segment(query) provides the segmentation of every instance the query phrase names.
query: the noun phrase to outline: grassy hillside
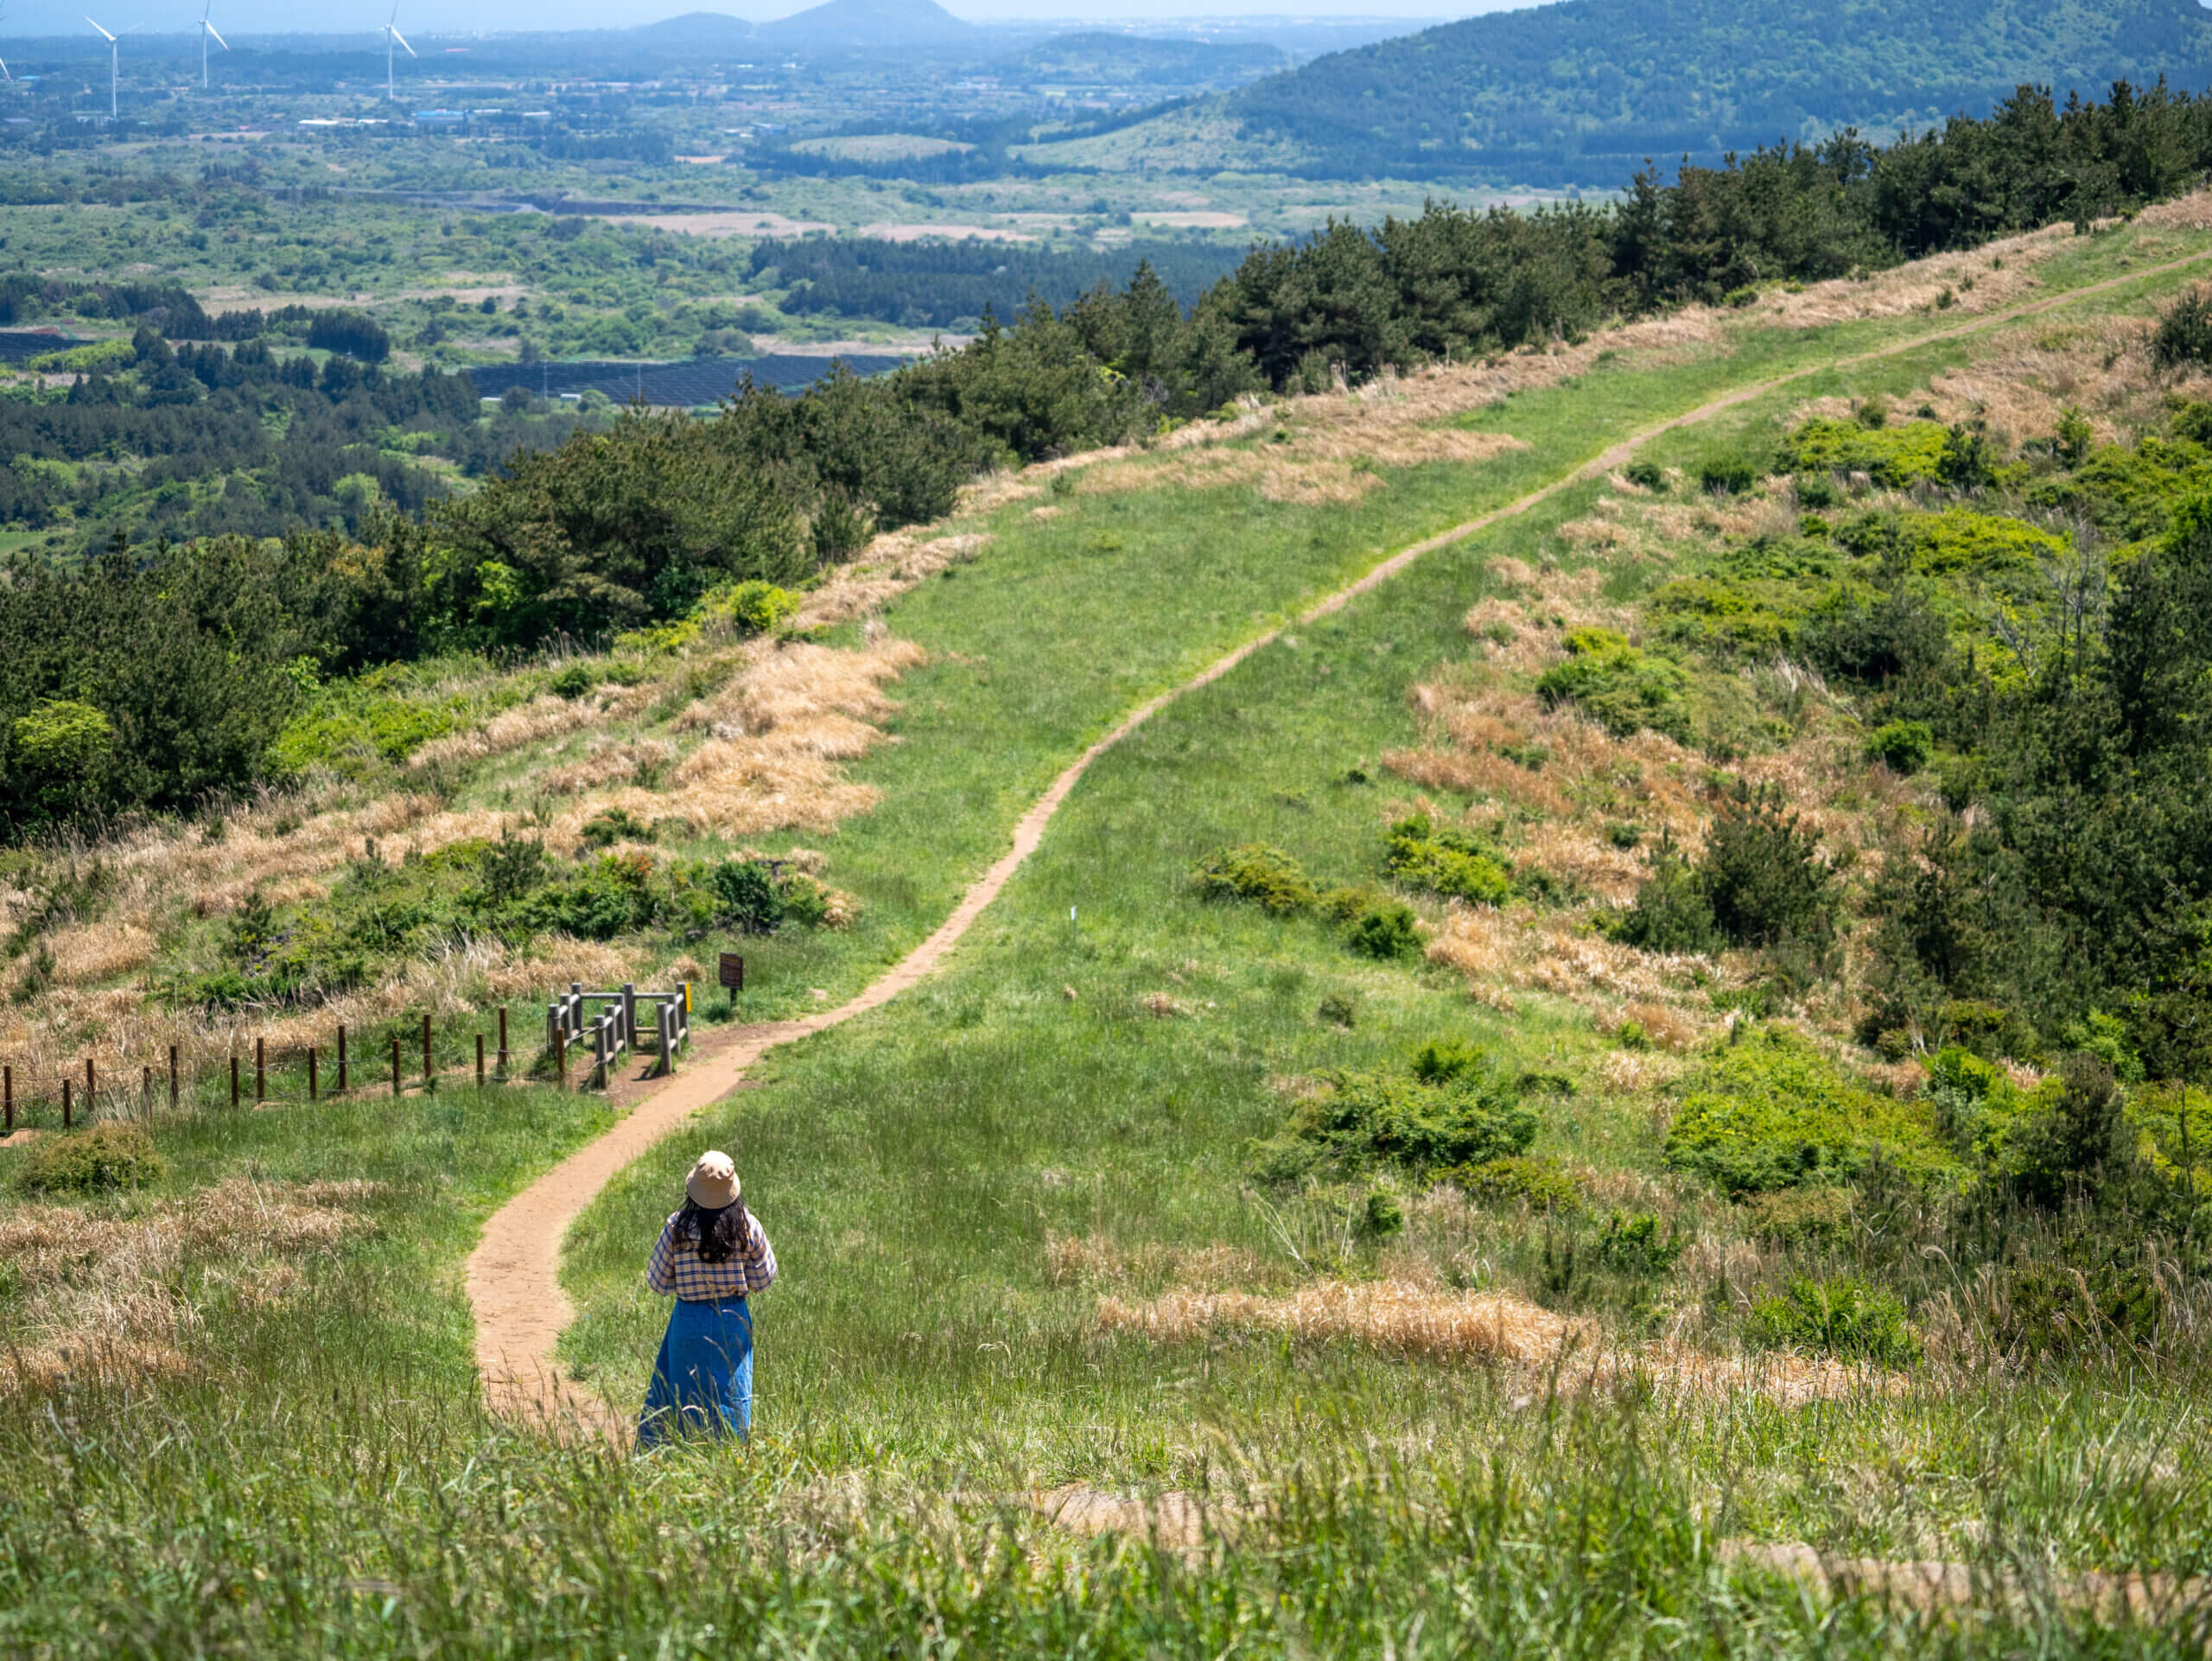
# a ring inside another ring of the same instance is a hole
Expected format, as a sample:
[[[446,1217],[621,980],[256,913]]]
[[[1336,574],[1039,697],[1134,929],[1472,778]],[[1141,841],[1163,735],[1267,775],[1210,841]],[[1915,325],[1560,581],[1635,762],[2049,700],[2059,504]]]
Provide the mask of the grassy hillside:
[[[2098,97],[2116,79],[2194,90],[2212,82],[2212,23],[2188,0],[1936,8],[1897,4],[1753,6],[1727,0],[1653,9],[1609,0],[1569,1],[1478,16],[1318,59],[1159,124],[1088,143],[1143,156],[1211,122],[1227,121],[1254,156],[1292,150],[1298,170],[1319,176],[1468,175],[1535,185],[1614,186],[1649,159],[1688,156],[1702,163],[1777,142],[1811,142],[1847,125],[1877,137],[1940,124],[1955,113],[1984,114],[2024,84]]]
[[[1882,694],[1782,670],[1829,583],[1872,583],[1894,536],[1959,639],[2044,638],[1958,547],[2040,548],[2044,491],[2094,525],[2212,465],[2184,429],[2208,385],[2148,357],[2149,321],[2187,279],[2147,268],[2212,250],[2196,201],[2082,239],[2060,234],[1360,389],[1263,401],[1159,442],[987,480],[948,521],[882,539],[759,635],[724,619],[550,662],[433,664],[317,715],[335,766],[310,792],[127,843],[43,850],[10,867],[10,912],[55,958],[0,1040],[50,1079],[95,1034],[130,1070],[179,1032],[210,1060],[269,1021],[149,1005],[148,984],[221,972],[240,919],[304,945],[410,907],[424,932],[364,964],[362,1031],[442,1010],[447,1042],[575,971],[658,980],[721,943],[665,912],[607,937],[460,938],[504,831],[544,843],[546,894],[803,845],[836,912],[745,942],[766,971],[741,1012],[780,1014],[850,991],[934,922],[1053,772],[1126,710],[1405,545],[1557,480],[1614,442],[1734,391],[1745,401],[1421,563],[1176,703],[1103,760],[949,967],[909,997],[793,1050],[610,1189],[569,1242],[573,1365],[626,1403],[656,1338],[637,1264],[701,1138],[730,1145],[785,1267],[763,1308],[756,1442],[622,1461],[483,1417],[455,1271],[478,1217],[607,1118],[595,1098],[531,1085],[229,1111],[216,1078],[185,1113],[156,1116],[136,1187],[46,1188],[81,1136],[4,1149],[0,1646],[54,1652],[611,1653],[816,1651],[1364,1653],[1538,1645],[1576,1654],[2018,1648],[2181,1648],[2186,1609],[2114,1631],[2069,1589],[2082,1570],[2204,1575],[2200,1289],[2185,1231],[2159,1232],[2164,1296],[2139,1329],[2053,1306],[2055,1343],[2023,1349],[2010,1259],[1978,1279],[1943,1198],[1986,1174],[1929,1085],[1961,1079],[2012,1110],[2058,1072],[1983,1021],[1961,1045],[1861,1042],[1883,833],[1941,814],[1946,774],[1868,758]],[[1676,853],[1702,860],[1732,773],[1785,782],[1837,871],[1840,970],[1808,970],[1777,941],[1642,947],[1615,934]],[[1699,1164],[1699,1101],[1753,1095],[1775,1077],[1834,1100],[1885,1156],[1751,1190]],[[1809,1597],[1757,1550],[1795,1541],[1856,1556],[1970,1562],[1989,1596],[1961,1624],[1878,1599]],[[1204,1489],[1226,1523],[1185,1553],[1046,1524],[1022,1496],[1077,1477],[1107,1490]],[[2027,1204],[1983,1219],[2058,1264],[2112,1237],[2110,1217]],[[1929,434],[1979,419],[1996,475],[1956,489],[1908,474]],[[2116,277],[2123,286],[1977,334],[1975,318]],[[1377,1142],[1340,1104],[1380,1096],[1413,1117]],[[1796,1284],[1849,1281],[1848,1321],[1808,1315]],[[2149,1091],[2126,1098],[2152,1157],[2168,1134]],[[1765,627],[1744,657],[1708,615]]]

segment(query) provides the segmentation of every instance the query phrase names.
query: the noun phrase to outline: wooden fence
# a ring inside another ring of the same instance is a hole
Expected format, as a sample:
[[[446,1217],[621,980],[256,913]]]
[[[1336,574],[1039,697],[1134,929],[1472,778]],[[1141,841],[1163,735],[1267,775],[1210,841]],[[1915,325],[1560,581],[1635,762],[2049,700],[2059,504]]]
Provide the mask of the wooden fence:
[[[272,1047],[262,1036],[234,1047],[213,1073],[183,1067],[177,1045],[168,1046],[165,1066],[108,1061],[92,1053],[58,1077],[0,1062],[0,1135],[22,1128],[69,1129],[99,1119],[138,1119],[192,1105],[259,1106],[317,1103],[336,1098],[435,1091],[456,1075],[479,1090],[531,1079],[569,1086],[572,1051],[582,1046],[580,1087],[604,1087],[624,1054],[652,1053],[661,1074],[673,1072],[677,1053],[690,1042],[690,983],[671,992],[640,992],[631,983],[608,991],[588,990],[578,983],[547,1006],[545,1046],[524,1062],[510,1046],[509,1010],[499,1007],[495,1032],[475,1031],[472,1047],[454,1047],[452,1032],[441,1034],[427,1013],[416,1026],[383,1029],[365,1051],[345,1022],[334,1023],[331,1042]]]

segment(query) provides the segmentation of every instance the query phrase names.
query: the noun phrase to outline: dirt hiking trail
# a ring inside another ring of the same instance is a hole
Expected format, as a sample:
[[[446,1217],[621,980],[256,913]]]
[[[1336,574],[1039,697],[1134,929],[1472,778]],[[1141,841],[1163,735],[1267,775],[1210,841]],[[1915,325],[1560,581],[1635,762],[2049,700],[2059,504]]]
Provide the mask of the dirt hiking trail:
[[[741,1028],[696,1058],[687,1070],[640,1097],[626,1117],[540,1176],[491,1216],[467,1265],[466,1287],[477,1328],[477,1365],[493,1410],[558,1429],[619,1435],[628,1416],[558,1373],[555,1345],[575,1312],[559,1282],[560,1250],[568,1228],[616,1174],[693,1115],[742,1084],[746,1071],[767,1051],[874,1010],[917,983],[956,945],[1041,840],[1053,816],[1094,761],[1172,702],[1221,678],[1286,632],[1336,612],[1427,556],[1529,511],[1569,487],[1619,468],[1649,440],[1733,409],[1792,383],[1971,334],[2212,259],[2206,251],[1980,315],[1948,327],[1738,387],[1629,436],[1598,455],[1508,504],[1406,547],[1285,622],[1240,645],[1187,680],[1138,706],[1064,770],[1016,824],[1009,850],[976,880],[945,920],[906,958],[845,1004],[796,1020]],[[651,1242],[639,1243],[641,1265]]]

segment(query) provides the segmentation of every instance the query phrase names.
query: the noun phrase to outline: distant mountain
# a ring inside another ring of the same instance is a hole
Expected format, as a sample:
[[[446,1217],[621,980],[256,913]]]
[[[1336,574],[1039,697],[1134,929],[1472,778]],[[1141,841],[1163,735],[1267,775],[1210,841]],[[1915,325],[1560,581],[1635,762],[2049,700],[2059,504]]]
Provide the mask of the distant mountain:
[[[744,19],[720,12],[692,11],[638,28],[632,31],[636,35],[658,41],[696,41],[704,43],[719,43],[747,40],[755,33],[754,25]]]
[[[2163,74],[2178,89],[2212,88],[2212,15],[2191,0],[1564,0],[1563,3],[1490,14],[1326,56],[1123,136],[1120,152],[1159,164],[1179,153],[1201,168],[1235,164],[1221,144],[1318,176],[1471,175],[1530,184],[1619,185],[1644,158],[1707,160],[1783,139],[1813,139],[1848,124],[1883,136],[1962,112],[1982,114],[2023,83],[2101,97],[2118,78],[2147,86]]]
[[[1131,35],[1109,31],[1082,31],[1055,36],[993,65],[1004,78],[1085,86],[1145,84],[1153,86],[1202,88],[1232,86],[1291,67],[1292,57],[1277,46],[1259,41],[1233,43]]]
[[[958,18],[931,0],[828,0],[808,10],[756,27],[759,39],[779,46],[843,48],[915,47],[975,47],[986,32]]]

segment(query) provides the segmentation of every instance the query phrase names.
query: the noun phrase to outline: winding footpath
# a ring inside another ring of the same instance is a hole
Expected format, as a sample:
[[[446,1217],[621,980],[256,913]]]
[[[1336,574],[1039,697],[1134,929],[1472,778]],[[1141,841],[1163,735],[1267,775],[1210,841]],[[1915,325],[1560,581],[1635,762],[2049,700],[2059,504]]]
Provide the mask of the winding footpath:
[[[620,1422],[599,1397],[558,1376],[555,1346],[574,1312],[559,1280],[561,1244],[570,1225],[615,1174],[697,1111],[728,1094],[766,1052],[874,1009],[921,981],[963,937],[1041,840],[1054,815],[1092,763],[1173,700],[1217,680],[1285,633],[1336,612],[1429,554],[1529,511],[1563,490],[1624,466],[1642,445],[1796,382],[1994,328],[2212,259],[2209,250],[1974,317],[1960,323],[1732,389],[1679,415],[1641,430],[1536,490],[1398,551],[1293,618],[1237,646],[1189,679],[1138,706],[1064,770],[1016,824],[1010,849],[973,882],[949,917],[907,956],[848,1002],[803,1019],[758,1026],[645,1096],[613,1127],[547,1171],[491,1216],[467,1265],[467,1290],[477,1327],[477,1363],[488,1402],[496,1412],[545,1424],[614,1435]]]

